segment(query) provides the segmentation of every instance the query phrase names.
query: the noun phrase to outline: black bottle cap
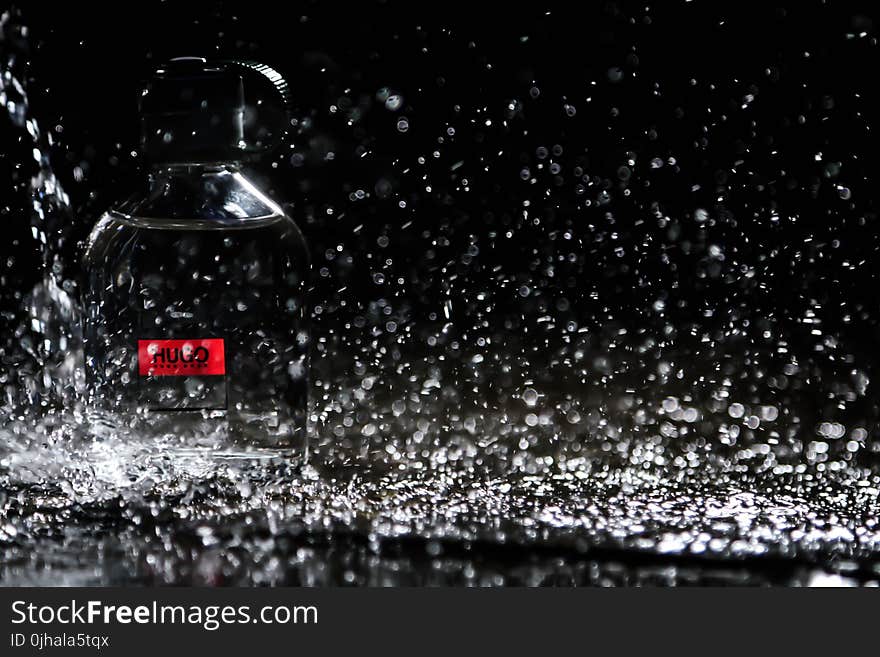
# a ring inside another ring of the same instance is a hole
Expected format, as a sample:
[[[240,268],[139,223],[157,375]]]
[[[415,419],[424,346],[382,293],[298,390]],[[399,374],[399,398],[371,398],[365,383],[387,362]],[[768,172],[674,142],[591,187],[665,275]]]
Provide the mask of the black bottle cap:
[[[171,60],[156,70],[142,92],[140,105],[144,154],[149,161],[171,163],[229,161],[240,159],[244,153],[243,121],[244,99],[242,76],[224,63],[211,63],[199,57],[185,57]]]

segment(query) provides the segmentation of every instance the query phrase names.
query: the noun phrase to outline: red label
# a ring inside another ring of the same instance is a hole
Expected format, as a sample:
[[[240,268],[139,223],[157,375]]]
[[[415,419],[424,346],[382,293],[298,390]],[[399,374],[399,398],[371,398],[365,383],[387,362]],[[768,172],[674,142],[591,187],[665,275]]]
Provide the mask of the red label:
[[[225,375],[225,363],[224,340],[219,338],[210,339],[138,340],[138,364],[140,376],[190,376]]]

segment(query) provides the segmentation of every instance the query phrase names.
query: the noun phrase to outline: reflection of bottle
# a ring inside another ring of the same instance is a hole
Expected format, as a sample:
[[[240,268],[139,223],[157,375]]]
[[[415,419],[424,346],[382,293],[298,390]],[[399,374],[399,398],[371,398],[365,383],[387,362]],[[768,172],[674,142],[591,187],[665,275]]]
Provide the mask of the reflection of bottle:
[[[306,244],[296,224],[239,171],[236,161],[243,157],[243,83],[231,64],[212,65],[196,58],[174,60],[156,73],[142,95],[144,153],[151,166],[145,190],[103,215],[90,235],[84,262],[86,272],[85,349],[91,407],[121,413],[146,430],[177,436],[182,448],[206,448],[229,455],[303,447],[305,437],[308,355],[306,295],[309,268]]]

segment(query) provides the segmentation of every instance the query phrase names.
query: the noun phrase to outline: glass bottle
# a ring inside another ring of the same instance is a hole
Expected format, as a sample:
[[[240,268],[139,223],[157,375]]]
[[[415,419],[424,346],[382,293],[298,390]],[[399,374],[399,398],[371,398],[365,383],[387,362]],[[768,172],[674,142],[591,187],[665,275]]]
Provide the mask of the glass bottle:
[[[309,333],[307,323],[308,251],[297,224],[243,174],[239,165],[244,153],[242,118],[244,106],[242,79],[231,64],[212,65],[200,58],[173,60],[157,71],[142,97],[143,148],[150,169],[140,191],[101,217],[90,234],[84,258],[85,280],[84,342],[89,409],[131,429],[132,440],[162,438],[162,450],[247,458],[291,454],[305,449],[306,431]]]

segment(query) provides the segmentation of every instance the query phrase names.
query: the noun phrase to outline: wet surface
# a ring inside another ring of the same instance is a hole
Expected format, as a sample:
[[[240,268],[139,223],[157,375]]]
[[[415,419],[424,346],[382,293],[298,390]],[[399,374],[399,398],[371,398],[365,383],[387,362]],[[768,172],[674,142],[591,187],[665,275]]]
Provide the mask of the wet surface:
[[[175,44],[259,57],[300,78],[302,94],[289,154],[256,168],[307,235],[314,259],[310,451],[306,465],[219,463],[164,454],[169,438],[131,434],[128,417],[96,422],[79,401],[77,242],[137,162],[138,144],[121,126],[134,122],[127,71],[82,83],[102,100],[83,109],[65,83],[74,67],[97,56],[87,17],[46,18],[32,71],[24,65],[32,38],[16,13],[3,15],[1,186],[13,191],[0,213],[10,236],[0,263],[3,332],[0,355],[0,584],[487,585],[872,585],[880,581],[880,407],[876,401],[880,233],[875,204],[877,146],[871,118],[880,114],[862,63],[876,57],[875,19],[823,4],[764,8],[763,21],[719,6],[603,3],[590,21],[541,10],[507,30],[472,24],[425,26],[382,4],[341,28],[332,12],[311,8],[297,23],[269,26],[244,12],[239,23],[269,30],[250,42],[229,27],[228,11],[170,19],[158,5],[141,17]],[[123,66],[134,67],[153,46],[113,41]],[[29,96],[44,98],[43,78],[53,93],[38,124]],[[301,43],[296,59],[270,44]],[[696,19],[707,29],[681,32]]]
[[[473,460],[420,472],[393,470],[382,474],[366,466],[332,467],[232,466],[220,469],[203,462],[157,464],[151,456],[88,449],[89,455],[74,454],[68,467],[60,466],[57,446],[41,465],[30,452],[27,471],[13,463],[11,480],[26,480],[4,486],[2,536],[5,547],[1,569],[3,581],[10,584],[221,584],[524,585],[850,584],[875,582],[878,545],[876,477],[850,478],[854,473],[829,475],[815,471],[786,476],[725,473],[709,465],[673,478],[663,469],[640,467],[603,457],[578,459],[531,474],[498,475]],[[44,470],[55,470],[48,482]]]

